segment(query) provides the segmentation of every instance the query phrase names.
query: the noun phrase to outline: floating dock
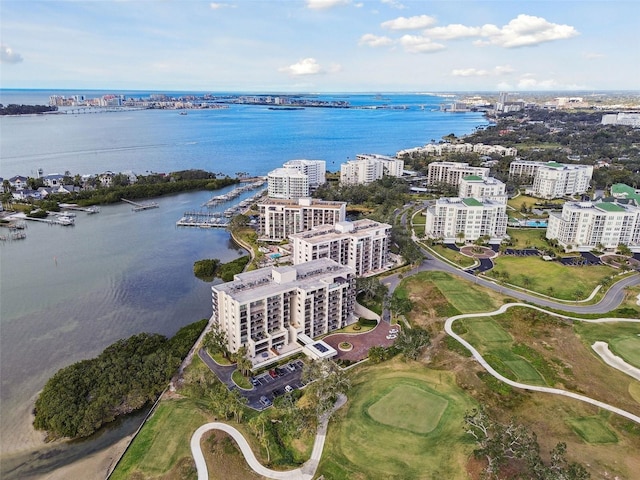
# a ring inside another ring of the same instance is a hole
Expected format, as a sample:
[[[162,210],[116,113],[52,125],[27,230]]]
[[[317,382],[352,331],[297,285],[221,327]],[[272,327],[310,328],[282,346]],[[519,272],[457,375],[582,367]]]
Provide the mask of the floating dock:
[[[223,215],[219,213],[199,212],[185,212],[183,217],[176,223],[176,226],[207,228],[225,228],[229,225],[229,220],[221,216]]]
[[[139,203],[128,200],[124,198],[121,198],[121,201],[128,203],[132,205],[133,205],[132,211],[136,211],[134,212],[155,208],[159,208],[159,204],[155,202],[152,202],[144,204]]]
[[[245,192],[256,189],[261,188],[265,184],[265,180],[258,180],[235,188],[235,189],[225,194],[216,196],[212,198],[206,202],[201,206],[205,207],[212,207],[232,200],[236,198]]]

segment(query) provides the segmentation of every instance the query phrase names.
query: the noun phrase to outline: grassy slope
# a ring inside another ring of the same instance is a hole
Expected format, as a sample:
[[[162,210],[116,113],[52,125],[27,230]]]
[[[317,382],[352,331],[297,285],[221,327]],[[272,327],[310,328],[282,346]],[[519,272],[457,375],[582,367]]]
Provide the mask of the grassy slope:
[[[473,448],[462,432],[462,420],[464,412],[474,406],[474,402],[455,383],[452,373],[431,370],[418,363],[406,363],[397,359],[380,365],[364,366],[355,375],[348,405],[337,414],[338,420],[331,423],[323,457],[318,473],[333,480],[346,479],[412,479],[431,478],[466,479],[466,459]],[[434,397],[439,405],[447,403],[437,425],[430,433],[419,433],[398,420],[399,412],[413,407],[423,414],[429,415],[429,406]],[[391,394],[398,411],[389,411],[385,425],[375,420],[368,410]],[[432,396],[429,401],[417,402],[413,396],[402,398],[396,394],[398,388],[423,390]]]
[[[586,298],[603,279],[616,271],[608,266],[581,266],[569,267],[556,262],[546,262],[539,257],[521,257],[501,256],[496,259],[493,272],[510,272],[508,283],[522,287],[525,287],[524,277],[528,277],[532,283],[525,288],[544,294],[551,294],[555,297],[568,300],[575,300],[577,290],[582,292],[581,299]]]

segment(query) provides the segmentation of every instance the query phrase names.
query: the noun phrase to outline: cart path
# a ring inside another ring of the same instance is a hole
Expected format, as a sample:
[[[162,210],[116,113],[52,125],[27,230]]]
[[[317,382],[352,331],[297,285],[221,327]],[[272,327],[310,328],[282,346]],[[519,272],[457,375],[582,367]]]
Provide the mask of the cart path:
[[[538,386],[525,384],[508,379],[496,371],[471,344],[458,335],[452,330],[452,326],[455,321],[460,319],[467,318],[487,317],[502,314],[510,308],[517,307],[523,307],[530,308],[561,318],[577,321],[593,323],[618,322],[629,322],[640,323],[640,319],[614,318],[586,319],[571,317],[548,311],[542,308],[527,304],[515,303],[510,303],[504,305],[497,310],[492,312],[463,314],[448,318],[445,324],[445,331],[471,352],[473,356],[482,366],[489,373],[499,380],[513,387],[528,390],[549,393],[569,397],[598,407],[612,412],[624,417],[636,423],[640,424],[640,417],[619,408],[591,398],[586,396],[556,388]]]
[[[208,480],[209,476],[205,459],[201,449],[201,439],[203,434],[214,429],[220,430],[230,435],[236,442],[249,466],[258,474],[270,479],[281,480],[312,480],[318,467],[324,446],[328,424],[331,414],[344,405],[347,400],[346,396],[340,395],[333,409],[320,419],[312,452],[310,459],[300,468],[287,471],[277,471],[266,468],[258,461],[249,444],[241,432],[232,426],[221,422],[213,422],[205,424],[198,428],[191,437],[190,445],[193,457],[195,461],[198,474],[198,480]]]

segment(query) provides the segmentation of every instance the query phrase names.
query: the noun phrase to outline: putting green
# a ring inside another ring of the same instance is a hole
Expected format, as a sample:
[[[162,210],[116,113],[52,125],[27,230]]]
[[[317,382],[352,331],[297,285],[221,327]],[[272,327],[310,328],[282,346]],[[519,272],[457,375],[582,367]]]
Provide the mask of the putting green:
[[[613,351],[627,362],[635,367],[640,368],[640,337],[636,336],[634,337],[617,338],[610,341],[610,345]]]
[[[590,417],[579,417],[568,419],[567,421],[571,428],[585,441],[592,444],[617,443],[618,439],[614,432],[609,429],[604,420],[596,416],[592,416]]]
[[[444,398],[413,386],[401,384],[395,387],[389,392],[368,408],[367,412],[375,421],[388,426],[404,429],[417,434],[427,434],[436,428],[449,402]]]

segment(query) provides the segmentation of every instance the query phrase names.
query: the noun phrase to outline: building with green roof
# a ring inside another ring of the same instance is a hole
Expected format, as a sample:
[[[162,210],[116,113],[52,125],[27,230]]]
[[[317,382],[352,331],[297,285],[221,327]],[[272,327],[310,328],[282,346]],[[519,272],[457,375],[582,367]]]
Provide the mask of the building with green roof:
[[[640,208],[636,204],[605,201],[589,202],[565,202],[561,213],[552,212],[549,217],[546,238],[557,240],[566,250],[588,251],[596,247],[602,246],[606,249],[615,249],[622,244],[627,245],[633,252],[640,252]]]

